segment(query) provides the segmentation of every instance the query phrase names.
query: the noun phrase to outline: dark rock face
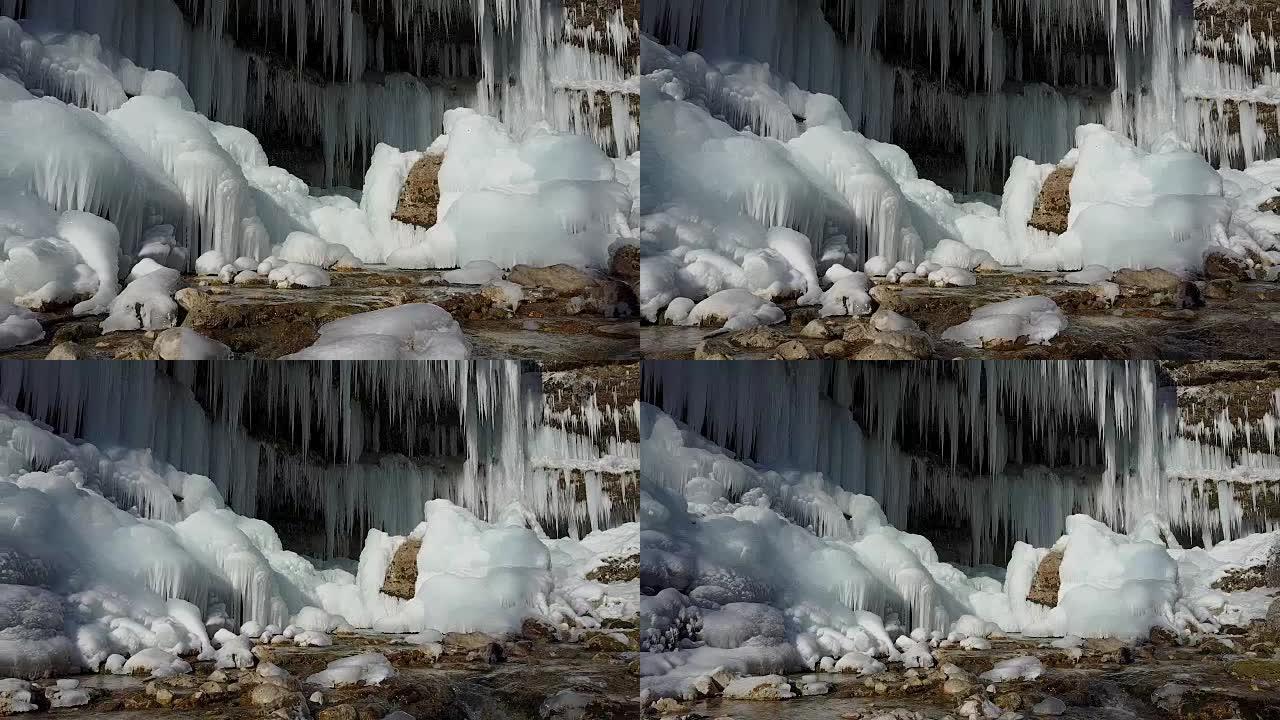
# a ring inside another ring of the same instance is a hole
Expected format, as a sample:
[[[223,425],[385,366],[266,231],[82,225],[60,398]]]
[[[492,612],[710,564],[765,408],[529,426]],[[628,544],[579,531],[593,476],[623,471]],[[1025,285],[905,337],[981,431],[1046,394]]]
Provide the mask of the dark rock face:
[[[1063,552],[1052,551],[1040,563],[1027,596],[1027,600],[1049,607],[1056,607],[1060,586],[1060,566],[1064,556]]]

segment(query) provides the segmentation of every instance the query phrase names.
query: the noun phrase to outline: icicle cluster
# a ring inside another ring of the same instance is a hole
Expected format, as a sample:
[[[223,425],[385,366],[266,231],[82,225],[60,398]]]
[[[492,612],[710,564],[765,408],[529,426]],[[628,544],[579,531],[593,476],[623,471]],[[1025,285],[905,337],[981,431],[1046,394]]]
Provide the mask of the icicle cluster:
[[[835,95],[848,110],[856,129],[874,138],[919,137],[965,154],[967,188],[986,187],[989,177],[1002,177],[1015,155],[1055,162],[1072,147],[1072,129],[1084,123],[1103,122],[1145,143],[1178,126],[1178,68],[1190,41],[1190,17],[1172,0],[903,0],[707,0],[695,3],[679,0],[656,0],[644,4],[641,28],[662,41],[713,59],[750,58],[768,63],[772,70],[807,91]],[[759,123],[750,124],[785,141],[789,123]],[[926,65],[906,64],[888,55],[886,46]],[[752,98],[745,98],[749,117]]]
[[[969,525],[973,562],[992,561],[1017,539],[1046,547],[1062,534],[1064,518],[1074,513],[1087,513],[1117,528],[1132,528],[1153,510],[1183,529],[1199,525],[1199,510],[1190,506],[1182,482],[1166,474],[1176,426],[1172,401],[1158,385],[1153,363],[1067,362],[973,362],[958,364],[924,363],[894,364],[685,364],[655,363],[646,369],[644,397],[718,444],[765,465],[820,472],[845,490],[875,497],[894,526],[905,527],[930,512]]]
[[[0,14],[23,19],[31,30],[86,31],[140,67],[168,71],[188,86],[196,110],[215,120],[236,126],[283,128],[293,137],[319,141],[324,153],[325,185],[334,185],[362,172],[376,143],[425,148],[441,133],[444,109],[469,105],[522,129],[542,121],[586,133],[617,154],[629,152],[638,143],[638,129],[631,120],[604,125],[594,103],[583,102],[584,87],[614,96],[613,107],[628,107],[625,79],[635,63],[616,54],[638,30],[618,14],[607,23],[609,43],[596,52],[564,46],[574,35],[563,27],[568,9],[551,0],[373,0],[362,5],[380,16],[390,15],[394,33],[379,25],[372,33],[351,0],[267,0],[189,3],[184,0],[0,0]],[[237,46],[228,33],[233,26],[255,22],[262,36],[277,37],[293,54],[293,67]],[[70,86],[55,89],[63,100],[105,111],[124,101]],[[451,24],[471,22],[476,44],[419,41],[424,37],[447,37]],[[387,58],[407,54],[412,73],[396,71]],[[303,61],[319,57],[325,72],[320,78]]]
[[[495,516],[514,500],[561,527],[605,528],[632,519],[602,498],[600,475],[609,470],[593,437],[582,438],[542,423],[539,375],[525,375],[517,362],[262,363],[193,364],[13,362],[0,367],[0,399],[63,431],[107,447],[150,448],[157,457],[184,470],[209,476],[235,512],[255,517],[283,504],[324,519],[324,552],[346,553],[348,541],[371,526],[402,535],[420,522],[424,501],[446,498],[484,517]],[[585,503],[558,483],[571,469],[590,469]],[[636,444],[615,442],[608,449],[615,465],[635,474]]]

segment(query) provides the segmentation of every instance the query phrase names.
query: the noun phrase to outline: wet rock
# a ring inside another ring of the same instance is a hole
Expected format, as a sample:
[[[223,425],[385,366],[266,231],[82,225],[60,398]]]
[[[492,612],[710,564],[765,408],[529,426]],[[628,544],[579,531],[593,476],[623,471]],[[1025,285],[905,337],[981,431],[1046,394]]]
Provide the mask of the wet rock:
[[[173,703],[174,697],[174,693],[167,688],[157,686],[147,692],[157,703],[163,706],[167,706]]]
[[[557,632],[556,628],[545,621],[533,618],[527,618],[522,622],[521,631],[521,636],[526,639],[534,640],[541,639],[553,639],[557,637]]]
[[[701,342],[695,347],[694,356],[695,360],[730,360],[733,352],[732,347],[723,341],[713,340],[706,340]]]
[[[89,355],[87,350],[75,342],[64,342],[55,346],[44,359],[49,360],[78,360],[86,358]]]
[[[652,706],[655,711],[662,715],[681,713],[685,712],[686,708],[673,698],[668,698],[664,697],[657,700]]]
[[[1060,584],[1060,566],[1063,559],[1063,552],[1054,551],[1049,553],[1041,562],[1033,579],[1031,587],[1028,592],[1027,600],[1049,607],[1057,607]]]
[[[625,652],[632,649],[628,643],[621,641],[611,634],[605,633],[596,633],[588,637],[584,645],[587,649],[597,652]]]
[[[638,246],[627,244],[618,248],[611,258],[609,271],[611,275],[622,279],[634,287],[639,287],[640,255]]]
[[[1269,607],[1266,617],[1266,622],[1269,628],[1275,632],[1280,632],[1280,598],[1275,598]]]
[[[1197,647],[1198,651],[1202,654],[1219,655],[1233,654],[1235,649],[1215,636],[1209,636],[1201,639]]]
[[[900,331],[886,330],[873,330],[869,335],[870,339],[877,344],[893,346],[909,353],[916,358],[925,358],[932,355],[933,349],[931,340],[924,332],[917,330],[904,330]]]
[[[118,360],[149,360],[154,359],[152,343],[142,338],[133,338],[127,342],[116,347],[113,354],[113,359]]]
[[[1157,626],[1152,628],[1149,634],[1148,641],[1152,644],[1159,646],[1175,646],[1179,644],[1179,639],[1177,634],[1171,629]]]
[[[1033,714],[1043,716],[1053,716],[1062,715],[1066,710],[1066,703],[1056,697],[1048,696],[1032,707],[1031,710]]]
[[[811,339],[831,339],[833,336],[827,325],[820,320],[811,320],[801,331],[799,336]]]
[[[1223,253],[1212,253],[1205,258],[1204,273],[1206,278],[1213,279],[1223,279],[1246,280],[1252,279],[1252,270],[1243,259]]]
[[[178,290],[173,297],[180,307],[190,313],[202,308],[207,304],[211,302],[209,291],[200,288],[190,287],[186,287]]]
[[[853,360],[868,361],[907,360],[915,360],[919,359],[916,355],[896,346],[876,343],[863,348],[854,356]]]
[[[1014,692],[1007,692],[994,697],[994,703],[1003,710],[1010,711],[1015,711],[1021,709],[1024,703],[1024,698],[1020,693]]]
[[[341,704],[322,709],[315,715],[316,720],[358,720],[359,716],[357,709],[353,705],[347,704]]]
[[[521,286],[546,288],[563,297],[582,295],[596,285],[596,280],[587,271],[565,264],[559,264],[542,268],[525,265],[515,265],[508,276],[508,280]]]
[[[900,313],[906,305],[906,303],[902,296],[901,292],[888,285],[876,285],[870,289],[869,294],[879,307],[883,307]]]
[[[777,347],[785,341],[785,335],[769,327],[757,327],[733,333],[729,338],[730,342],[739,347],[753,349],[772,349]]]
[[[850,352],[850,348],[849,344],[842,340],[834,340],[823,346],[822,352],[823,356],[830,358],[842,358],[847,356]]]
[[[417,573],[416,559],[422,543],[420,539],[409,538],[398,547],[394,554],[384,577],[384,583],[381,589],[383,594],[403,599],[410,599],[414,598]]]
[[[267,683],[255,685],[249,696],[249,702],[253,705],[263,707],[278,708],[293,704],[301,699],[299,694],[279,685]]]
[[[1207,282],[1202,292],[1204,297],[1212,299],[1226,299],[1231,296],[1234,286],[1234,281],[1227,278],[1220,278]]]
[[[792,340],[784,343],[776,348],[776,356],[783,360],[791,361],[811,359],[814,356],[804,344],[796,340]]]
[[[199,691],[207,696],[214,697],[220,697],[227,694],[227,686],[223,683],[207,681],[199,686]]]
[[[864,323],[855,321],[849,324],[845,329],[842,335],[842,340],[847,343],[854,344],[866,342],[874,331],[870,326]]]
[[[64,343],[77,343],[102,336],[100,321],[95,319],[64,324],[55,330],[52,341],[55,346]]]
[[[1185,281],[1173,273],[1163,269],[1157,268],[1145,270],[1122,269],[1116,272],[1112,281],[1131,292],[1135,290],[1148,294],[1163,293],[1167,296],[1181,296],[1184,292]]]

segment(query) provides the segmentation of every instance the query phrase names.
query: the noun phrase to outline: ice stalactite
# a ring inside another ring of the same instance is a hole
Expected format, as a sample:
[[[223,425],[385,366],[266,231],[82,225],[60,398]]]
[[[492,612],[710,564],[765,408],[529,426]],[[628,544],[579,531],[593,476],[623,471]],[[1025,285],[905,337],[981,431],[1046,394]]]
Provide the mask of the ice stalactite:
[[[346,553],[368,526],[403,534],[420,522],[423,502],[443,497],[471,509],[480,517],[492,517],[514,500],[563,527],[606,528],[631,518],[601,497],[600,475],[609,472],[635,473],[636,445],[621,440],[606,446],[616,468],[605,462],[592,434],[584,441],[542,421],[538,374],[524,374],[518,362],[454,362],[153,364],[108,362],[65,365],[14,362],[0,368],[0,399],[63,431],[107,447],[150,448],[155,456],[178,467],[210,477],[235,512],[256,517],[289,508],[322,521],[318,553]],[[573,469],[587,472],[587,499],[582,501],[557,483]]]

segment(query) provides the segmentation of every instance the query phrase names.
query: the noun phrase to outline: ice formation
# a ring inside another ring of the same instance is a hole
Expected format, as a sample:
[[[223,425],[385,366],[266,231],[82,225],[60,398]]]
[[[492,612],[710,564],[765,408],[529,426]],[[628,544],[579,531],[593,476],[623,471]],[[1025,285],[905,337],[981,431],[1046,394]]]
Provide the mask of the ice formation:
[[[1268,134],[1241,109],[1241,130],[1211,151],[1226,115],[1222,101],[1205,104],[1206,82],[1182,95],[1181,78],[1197,69],[1187,3],[1170,0],[1132,0],[1123,5],[1073,3],[1069,11],[1039,0],[985,4],[985,15],[965,1],[914,0],[901,7],[886,3],[755,0],[743,3],[650,3],[644,7],[641,42],[642,150],[646,165],[641,196],[642,315],[656,324],[673,303],[682,308],[729,288],[743,288],[765,300],[822,306],[824,315],[849,313],[852,287],[831,287],[854,269],[898,283],[905,276],[940,285],[972,285],[974,269],[1076,270],[1088,265],[1198,272],[1210,253],[1226,253],[1252,268],[1277,260],[1277,224],[1257,207],[1277,194],[1274,169],[1260,159]],[[1060,235],[1031,226],[1032,212],[1054,167],[1074,170],[1067,231]],[[963,160],[927,158],[929,168],[964,166],[964,178],[938,178],[958,188],[1004,184],[1000,195],[959,196],[920,175],[911,156],[889,140],[965,153]],[[1217,170],[1202,156],[1241,158],[1228,146],[1241,140],[1252,147],[1236,167]],[[1091,56],[1076,50],[1082,37],[1098,37],[1106,53]],[[836,292],[844,307],[823,300],[816,292]],[[1094,96],[1058,88],[1098,88]]]
[[[619,9],[605,20],[607,37],[584,28],[575,10],[555,2],[519,3],[506,0],[407,1],[389,4],[395,27],[371,27],[349,3],[326,0],[323,11],[295,0],[265,0],[229,11],[179,0],[12,2],[0,2],[0,176],[0,301],[36,308],[77,300],[78,314],[107,314],[123,274],[142,260],[240,283],[261,277],[290,286],[326,286],[326,271],[383,262],[398,252],[411,267],[448,267],[473,260],[606,266],[615,245],[634,241],[638,128],[632,116],[634,60],[622,49],[634,45],[635,29]],[[460,123],[435,235],[391,220],[415,150],[403,154],[390,146],[445,150],[451,125]],[[255,131],[278,142],[321,148],[326,186],[364,175],[367,190],[324,193],[283,168],[271,166]],[[251,25],[283,32],[283,47],[298,53],[288,59],[238,48],[234,36]],[[412,38],[445,30],[466,34],[469,17],[474,44],[421,43]],[[467,79],[457,92],[439,78]],[[316,57],[322,58],[322,81],[312,74]],[[478,120],[445,124],[450,115]]]
[[[422,521],[422,504],[433,498],[446,498],[493,522],[512,501],[527,506],[542,526],[573,537],[629,520],[630,509],[616,506],[604,489],[607,475],[633,477],[639,462],[637,445],[619,439],[621,424],[634,421],[635,408],[603,411],[594,398],[576,414],[593,420],[582,425],[544,410],[537,374],[525,375],[517,362],[486,361],[414,362],[131,363],[70,364],[17,361],[0,366],[0,399],[42,420],[74,430],[77,436],[104,447],[149,448],[156,458],[210,478],[230,508],[243,515],[270,519],[273,508],[314,516],[316,554],[342,553],[369,527],[404,535]],[[563,480],[571,470],[581,474],[585,499]],[[155,417],[154,423],[137,423],[136,417]],[[272,441],[288,438],[293,448]]]
[[[458,324],[447,311],[433,304],[411,303],[357,314],[325,324],[319,328],[319,337],[313,345],[281,359],[290,360],[463,360],[470,356],[470,347]]]
[[[347,0],[263,0],[238,6],[239,15],[225,7],[174,0],[63,0],[35,3],[4,0],[0,12],[51,32],[82,31],[83,35],[63,36],[36,68],[50,78],[63,99],[104,112],[128,96],[142,94],[171,98],[179,105],[229,125],[258,129],[279,128],[291,137],[319,142],[323,150],[326,185],[364,169],[367,152],[379,142],[425,148],[441,131],[445,109],[471,105],[523,129],[543,121],[593,137],[620,157],[633,150],[639,131],[626,112],[635,60],[625,50],[636,36],[636,19],[624,17],[620,6],[603,20],[606,32],[579,21],[574,3],[503,0],[407,0],[385,4],[387,19],[366,17]],[[276,50],[238,46],[236,35],[255,31],[281,38]],[[597,94],[607,97],[614,122],[604,122]],[[99,55],[85,62],[86,49]]]
[[[849,113],[843,127],[885,141],[912,136],[964,152],[965,177],[970,188],[993,171],[1001,174],[1017,155],[1053,161],[1070,149],[1075,126],[1104,121],[1144,143],[1175,127],[1183,107],[1178,99],[1182,63],[1191,43],[1190,3],[1179,0],[1127,0],[1123,3],[1024,1],[972,3],[965,0],[911,0],[905,3],[853,0],[824,3],[817,0],[683,3],[679,0],[661,0],[644,5],[640,29],[666,44],[707,57],[722,72],[704,94],[715,115],[729,117],[732,124],[787,142],[803,131],[793,117],[824,120],[842,105]],[[808,93],[821,93],[833,97],[812,105]]]
[[[1178,419],[1171,388],[1163,386],[1154,363],[1079,362],[1005,362],[911,363],[903,366],[856,363],[747,364],[654,362],[645,371],[645,396],[680,421],[699,428],[709,440],[763,465],[822,473],[843,490],[875,497],[891,524],[906,528],[920,513],[937,513],[969,529],[968,561],[977,564],[1000,558],[1016,540],[1047,548],[1066,530],[1065,518],[1076,513],[1088,514],[1118,531],[1132,533],[1143,527],[1147,513],[1154,513],[1182,537],[1208,544],[1280,527],[1257,510],[1268,501],[1258,481],[1280,477],[1280,462],[1274,454],[1280,405],[1261,418],[1234,418],[1223,412],[1215,426],[1187,426]],[[1253,500],[1236,492],[1232,482],[1254,483]],[[824,519],[816,515],[811,521],[822,535]]]
[[[421,154],[398,155],[393,149],[380,147],[369,176],[401,178],[401,182],[370,182],[380,196],[365,195],[371,222],[388,226],[383,236],[397,239],[398,245],[386,254],[388,264],[411,268],[454,267],[485,260],[507,267],[522,263],[607,267],[612,247],[633,237],[631,213],[633,200],[617,165],[626,162],[612,160],[583,136],[532,130],[519,139],[495,119],[462,107],[445,113],[445,134],[436,141],[444,157],[439,176],[439,222],[426,230],[392,219],[403,178]]]
[[[452,631],[518,629],[524,617],[539,617],[561,627],[599,627],[606,619],[635,616],[639,596],[635,583],[590,580],[585,576],[604,562],[639,554],[639,526],[615,521],[580,538],[547,536],[531,508],[517,502],[534,495],[483,491],[475,504],[494,516],[492,524],[424,488],[412,494],[392,477],[362,477],[363,488],[343,486],[334,472],[322,481],[328,504],[341,503],[341,495],[360,492],[359,511],[390,528],[408,519],[412,535],[425,541],[417,559],[421,599],[399,600],[379,592],[392,549],[407,539],[369,528],[355,574],[286,549],[270,523],[227,507],[227,485],[159,459],[163,454],[184,461],[210,460],[220,435],[192,406],[191,392],[142,365],[97,376],[85,367],[61,377],[65,383],[114,387],[146,398],[136,408],[151,408],[153,422],[131,422],[113,441],[105,437],[101,423],[117,409],[45,396],[34,405],[55,401],[57,419],[99,437],[95,444],[57,434],[0,399],[0,514],[8,519],[4,533],[6,583],[0,591],[0,611],[8,618],[9,638],[0,649],[0,672],[9,677],[38,678],[84,670],[165,675],[191,671],[184,657],[215,661],[219,667],[253,667],[250,640],[265,642],[280,634],[296,644],[325,645],[334,629],[412,632],[423,639]],[[322,408],[313,392],[293,393],[283,381],[266,390],[277,410],[304,422],[310,435],[312,414],[364,412],[357,402]],[[393,372],[367,365],[405,405],[388,406],[409,423],[415,414],[411,390],[432,384],[421,368],[404,366]],[[452,379],[470,387],[468,416],[494,412],[499,398],[520,408],[526,404],[464,371]],[[387,676],[374,657],[329,667],[318,681],[375,683]],[[482,441],[522,454],[530,450],[505,438],[519,429],[489,426]],[[260,447],[253,457],[226,457],[242,470],[260,462],[287,476],[285,459],[265,457]],[[260,489],[284,501],[300,489],[286,481]],[[213,373],[233,386],[247,366],[227,366]],[[334,370],[316,381],[360,383],[350,372]],[[338,424],[357,437],[365,429],[350,415]],[[314,371],[297,362],[280,377],[302,377]],[[184,453],[167,446],[163,436],[185,436]],[[20,378],[8,367],[2,386],[7,396]],[[154,414],[167,395],[176,414],[165,418]],[[418,395],[426,407],[446,403],[444,395]],[[247,477],[233,478],[230,494],[242,493]],[[376,508],[378,493],[387,489],[383,510]],[[254,451],[242,437],[240,451]],[[280,671],[265,664],[259,674]],[[237,402],[234,390],[221,401]],[[36,386],[18,382],[28,393]]]
[[[1226,571],[1261,564],[1279,535],[1258,533],[1206,549],[1183,549],[1152,511],[1164,509],[1157,501],[1128,507],[1136,516],[1127,535],[1076,511],[1090,505],[1083,496],[1062,505],[1053,497],[1081,484],[1066,477],[1038,485],[1032,468],[979,490],[979,478],[963,481],[988,506],[1027,494],[1029,503],[997,521],[1016,534],[1019,520],[1044,523],[1044,539],[1015,543],[1006,570],[987,565],[969,568],[942,562],[929,539],[898,529],[890,503],[913,501],[913,518],[932,513],[920,499],[939,493],[954,503],[945,469],[927,466],[924,458],[894,461],[894,444],[861,435],[849,409],[832,401],[860,395],[876,427],[902,428],[908,438],[933,431],[959,438],[986,424],[993,433],[983,442],[968,442],[972,454],[1015,461],[1023,440],[1007,434],[977,388],[979,378],[988,386],[987,396],[1017,401],[1016,386],[1035,377],[1036,385],[1018,419],[1049,429],[1067,421],[1049,398],[1065,397],[1106,410],[1112,428],[1140,434],[1142,422],[1123,408],[1126,384],[1138,386],[1132,399],[1142,401],[1141,368],[1080,370],[1075,391],[1046,391],[1045,384],[1069,381],[1069,369],[1003,369],[969,363],[972,384],[947,382],[945,371],[908,369],[894,381],[886,369],[824,371],[796,364],[769,370],[777,396],[760,398],[761,376],[730,390],[753,374],[723,367],[683,375],[675,363],[656,372],[650,385],[688,424],[649,404],[642,407],[641,699],[696,698],[709,677],[757,687],[771,674],[822,671],[877,673],[889,662],[924,668],[935,663],[930,650],[944,643],[980,648],[998,631],[1062,638],[1062,647],[1086,637],[1140,637],[1159,626],[1179,633],[1206,632],[1266,615],[1266,591],[1224,592],[1209,587]],[[1058,606],[1050,608],[1025,599],[1038,566],[1051,549],[1062,552]],[[982,677],[989,683],[1036,676],[1043,670],[1036,659],[1007,659]],[[792,405],[784,395],[811,383],[834,389],[835,398]],[[1082,463],[1081,447],[1069,449],[1045,436],[1050,448]],[[928,473],[927,488],[912,487],[915,472]],[[1131,451],[1114,445],[1108,453],[1115,460]],[[724,383],[706,382],[715,373],[729,377]],[[971,521],[982,523],[979,507]]]

